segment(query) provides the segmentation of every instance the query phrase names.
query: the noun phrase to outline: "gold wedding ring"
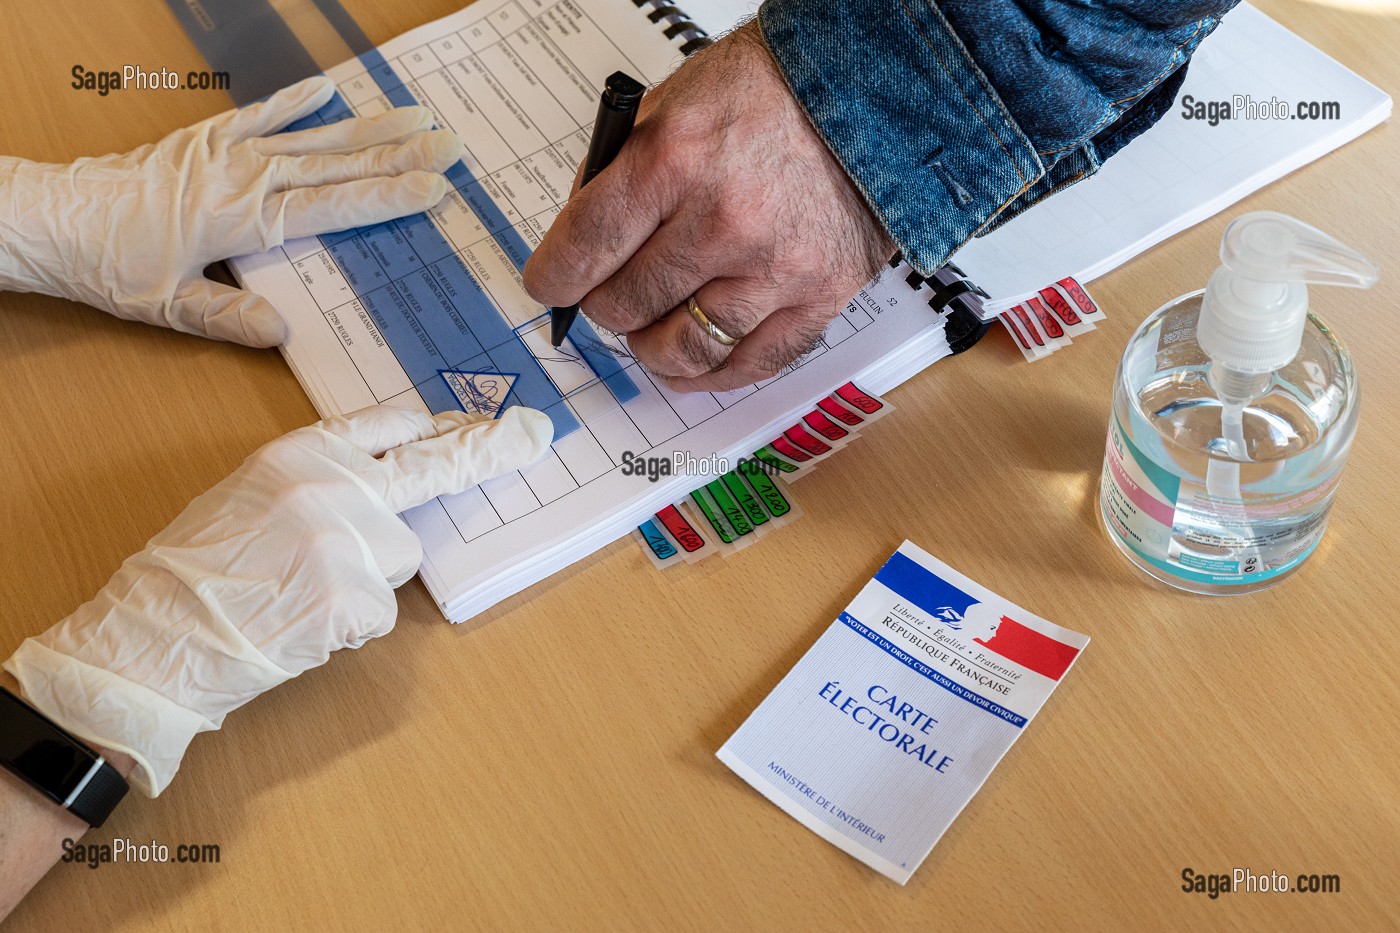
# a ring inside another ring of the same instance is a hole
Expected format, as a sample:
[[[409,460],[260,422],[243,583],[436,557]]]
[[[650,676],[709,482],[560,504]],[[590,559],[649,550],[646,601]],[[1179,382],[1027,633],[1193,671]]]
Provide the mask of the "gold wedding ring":
[[[696,296],[692,295],[687,302],[687,310],[692,317],[710,337],[719,343],[726,346],[733,346],[738,342],[738,338],[732,337],[726,333],[710,320],[699,306]]]

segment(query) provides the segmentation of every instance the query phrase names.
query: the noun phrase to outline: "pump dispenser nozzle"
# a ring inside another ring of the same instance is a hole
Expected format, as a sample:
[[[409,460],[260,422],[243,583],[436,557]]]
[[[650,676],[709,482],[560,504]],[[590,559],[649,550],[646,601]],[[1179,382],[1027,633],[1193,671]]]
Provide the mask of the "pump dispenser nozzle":
[[[1284,367],[1298,352],[1309,306],[1306,284],[1322,284],[1367,289],[1376,283],[1379,271],[1373,262],[1322,231],[1286,215],[1274,212],[1251,212],[1228,225],[1220,247],[1221,267],[1209,278],[1197,329],[1197,342],[1220,368],[1234,373],[1262,375]]]

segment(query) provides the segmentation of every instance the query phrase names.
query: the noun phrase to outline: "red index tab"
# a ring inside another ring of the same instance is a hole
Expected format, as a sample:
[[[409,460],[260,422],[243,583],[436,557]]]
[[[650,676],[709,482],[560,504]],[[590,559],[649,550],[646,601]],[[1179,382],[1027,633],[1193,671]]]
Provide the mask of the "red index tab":
[[[1017,305],[1009,311],[1023,326],[1026,333],[1037,346],[1044,346],[1044,341],[1041,336],[1039,331],[1033,324],[1023,305]]]
[[[1032,297],[1026,303],[1027,307],[1033,312],[1042,325],[1047,335],[1053,338],[1063,338],[1065,333],[1061,325],[1046,309],[1039,299]],[[1061,297],[1061,304],[1065,303]],[[1074,316],[1072,310],[1069,315]],[[1066,323],[1074,323],[1067,320]],[[1056,291],[1055,295],[1059,297]]]
[[[833,448],[810,433],[799,425],[795,425],[784,432],[784,436],[803,449],[817,455],[821,455],[831,452]]]
[[[1027,339],[1021,331],[1013,316],[1009,312],[1005,312],[1000,315],[1000,318],[1009,331],[1012,333],[1020,347],[1026,350],[1030,349]]]
[[[1081,323],[1079,315],[1075,313],[1063,296],[1056,289],[1047,287],[1038,293],[1066,325],[1075,326]],[[1051,332],[1050,336],[1060,336]]]
[[[819,408],[828,415],[850,426],[857,427],[862,424],[863,419],[829,397],[825,397],[817,403]]]
[[[820,411],[814,410],[803,417],[803,421],[813,430],[829,441],[839,441],[847,437],[849,432],[835,423]]]
[[[800,449],[785,436],[780,436],[771,442],[770,446],[791,461],[802,463],[812,459],[812,455]]]
[[[693,553],[703,548],[706,543],[704,539],[686,520],[674,505],[669,505],[656,513],[656,517],[687,553]]]
[[[1072,277],[1067,277],[1056,283],[1075,303],[1086,316],[1097,315],[1101,313],[1094,302],[1076,279]]]
[[[858,410],[867,414],[872,414],[884,407],[884,403],[860,390],[853,382],[848,382],[836,390],[835,394]]]

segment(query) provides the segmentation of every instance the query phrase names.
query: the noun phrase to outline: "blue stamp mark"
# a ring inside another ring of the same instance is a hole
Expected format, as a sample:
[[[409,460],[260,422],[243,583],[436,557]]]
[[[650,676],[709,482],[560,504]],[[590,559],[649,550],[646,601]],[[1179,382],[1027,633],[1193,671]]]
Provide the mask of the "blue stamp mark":
[[[519,374],[486,371],[473,371],[469,372],[445,370],[440,370],[439,375],[451,391],[464,411],[494,419],[501,416],[514,390]]]

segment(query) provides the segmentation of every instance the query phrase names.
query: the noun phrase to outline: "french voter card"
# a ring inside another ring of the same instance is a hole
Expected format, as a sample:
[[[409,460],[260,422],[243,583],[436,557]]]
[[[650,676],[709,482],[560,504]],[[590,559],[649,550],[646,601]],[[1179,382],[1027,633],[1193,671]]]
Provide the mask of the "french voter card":
[[[770,800],[819,836],[903,885],[1052,693],[1088,641],[1087,637],[1038,618],[993,593],[906,541],[719,751],[719,759]]]

